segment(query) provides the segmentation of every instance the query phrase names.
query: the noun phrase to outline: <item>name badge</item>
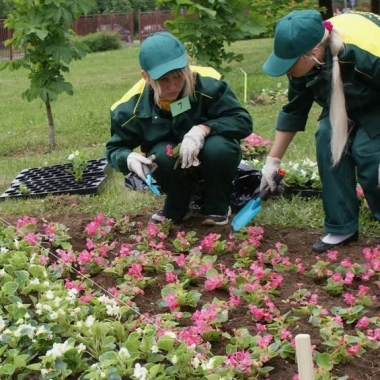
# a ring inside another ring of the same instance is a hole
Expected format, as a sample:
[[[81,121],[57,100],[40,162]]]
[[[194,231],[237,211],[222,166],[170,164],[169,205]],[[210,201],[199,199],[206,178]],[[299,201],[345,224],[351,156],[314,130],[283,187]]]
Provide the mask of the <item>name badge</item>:
[[[187,97],[181,99],[175,102],[170,104],[170,108],[171,110],[172,116],[176,116],[190,109],[191,108],[190,103],[188,95]]]

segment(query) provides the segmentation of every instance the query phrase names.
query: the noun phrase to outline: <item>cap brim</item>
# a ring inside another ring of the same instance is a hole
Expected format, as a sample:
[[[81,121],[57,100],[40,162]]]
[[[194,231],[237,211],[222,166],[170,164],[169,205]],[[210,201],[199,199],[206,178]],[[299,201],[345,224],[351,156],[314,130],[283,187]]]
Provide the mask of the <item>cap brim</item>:
[[[283,75],[287,73],[290,69],[297,61],[300,58],[298,57],[290,59],[282,59],[278,57],[272,52],[267,60],[264,64],[262,68],[265,73],[269,75],[274,77],[278,77]]]
[[[185,68],[188,64],[188,58],[186,53],[184,53],[184,54],[168,62],[166,62],[160,65],[149,71],[148,72],[149,76],[154,80],[156,80],[171,71],[180,69]]]

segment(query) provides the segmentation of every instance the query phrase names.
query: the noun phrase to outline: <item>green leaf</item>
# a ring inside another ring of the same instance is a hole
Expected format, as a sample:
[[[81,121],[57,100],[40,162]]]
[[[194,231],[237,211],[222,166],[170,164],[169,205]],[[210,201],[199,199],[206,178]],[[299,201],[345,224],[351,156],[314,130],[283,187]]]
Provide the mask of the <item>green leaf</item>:
[[[161,350],[164,350],[168,352],[172,350],[174,345],[174,339],[168,336],[168,335],[164,335],[158,340],[157,345]]]
[[[330,359],[330,355],[327,353],[321,353],[323,354],[319,354],[316,359],[316,364],[317,362],[318,367],[328,370],[330,370],[333,368],[333,364]]]
[[[22,282],[26,282],[29,278],[29,273],[27,271],[23,270],[19,271],[18,271],[15,273],[18,279],[19,278]]]
[[[15,282],[6,282],[1,288],[4,293],[5,294],[9,295],[13,295],[17,290],[18,288],[18,284]]]
[[[0,367],[0,373],[1,373],[5,375],[12,375],[15,371],[15,366],[9,363],[7,363]]]

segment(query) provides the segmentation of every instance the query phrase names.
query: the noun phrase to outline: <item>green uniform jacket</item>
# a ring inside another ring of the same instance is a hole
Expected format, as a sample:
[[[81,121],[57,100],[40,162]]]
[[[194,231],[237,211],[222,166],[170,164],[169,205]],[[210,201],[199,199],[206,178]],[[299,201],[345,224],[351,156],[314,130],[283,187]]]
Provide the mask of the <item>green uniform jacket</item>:
[[[125,174],[128,172],[126,158],[136,148],[140,146],[142,152],[146,152],[159,142],[164,141],[170,141],[176,144],[180,143],[185,135],[194,125],[207,124],[211,129],[211,133],[222,135],[228,138],[240,140],[252,133],[252,119],[249,113],[239,102],[227,83],[221,79],[220,74],[212,68],[198,67],[191,67],[196,73],[195,96],[190,97],[190,109],[173,117],[170,113],[159,108],[154,102],[151,87],[142,79],[137,83],[117,102],[111,108],[111,137],[106,146],[106,156],[108,161],[114,169]]]
[[[358,13],[341,14],[329,20],[340,33],[345,43],[345,49],[340,52],[339,60],[346,101],[346,106],[349,119],[353,121],[356,126],[363,126],[371,137],[380,134],[380,125],[378,121],[374,123],[375,119],[380,120],[380,16],[369,13]],[[306,125],[308,114],[314,101],[323,108],[320,118],[326,117],[329,113],[329,104],[332,58],[329,49],[326,56],[326,62],[322,67],[314,69],[310,74],[300,78],[289,78],[289,103],[284,106],[278,117],[276,129],[284,131],[303,131]]]

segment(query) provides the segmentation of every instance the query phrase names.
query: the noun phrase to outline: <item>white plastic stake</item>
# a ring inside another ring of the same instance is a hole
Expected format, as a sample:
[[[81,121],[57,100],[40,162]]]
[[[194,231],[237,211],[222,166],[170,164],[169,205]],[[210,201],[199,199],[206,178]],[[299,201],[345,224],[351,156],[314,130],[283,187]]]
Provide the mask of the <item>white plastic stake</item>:
[[[306,334],[298,334],[295,338],[296,351],[297,361],[298,366],[299,380],[315,380],[314,373],[314,369],[312,356],[312,352],[310,340],[310,335]]]

